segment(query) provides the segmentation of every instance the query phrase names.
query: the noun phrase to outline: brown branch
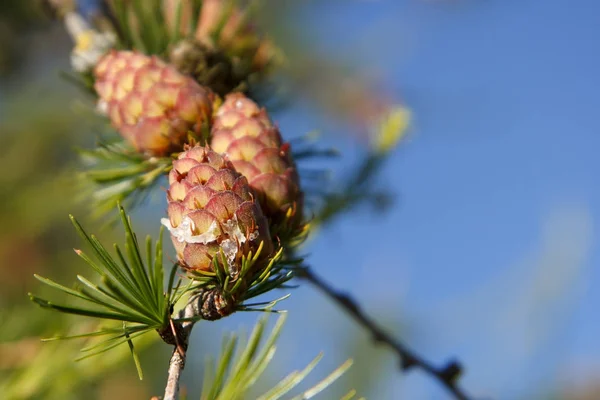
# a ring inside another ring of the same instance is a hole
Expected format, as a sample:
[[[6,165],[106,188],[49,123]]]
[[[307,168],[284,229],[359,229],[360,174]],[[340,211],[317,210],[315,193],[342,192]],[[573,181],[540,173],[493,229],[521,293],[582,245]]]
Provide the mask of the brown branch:
[[[335,289],[317,275],[307,266],[296,269],[296,276],[306,280],[312,284],[334,301],[357,321],[361,325],[371,333],[374,341],[385,344],[395,352],[400,360],[400,369],[404,371],[408,370],[413,367],[419,368],[440,382],[457,400],[468,400],[469,398],[458,386],[458,379],[461,375],[462,369],[461,365],[455,361],[448,362],[445,366],[438,368],[414,353],[403,344],[387,333],[361,309],[356,301],[348,295]]]
[[[165,331],[159,333],[166,342],[175,346],[169,363],[167,383],[165,389],[163,400],[177,400],[179,395],[180,378],[185,366],[187,348],[190,334],[195,322],[196,321],[186,321],[180,324],[171,322]],[[200,315],[199,304],[199,296],[192,296],[188,301],[186,307],[179,312],[178,319],[185,319],[194,318]]]
[[[164,395],[162,400],[174,400],[178,399],[179,393],[179,381],[185,365],[185,353],[183,356],[176,348],[174,351],[169,363],[168,376],[167,382]]]

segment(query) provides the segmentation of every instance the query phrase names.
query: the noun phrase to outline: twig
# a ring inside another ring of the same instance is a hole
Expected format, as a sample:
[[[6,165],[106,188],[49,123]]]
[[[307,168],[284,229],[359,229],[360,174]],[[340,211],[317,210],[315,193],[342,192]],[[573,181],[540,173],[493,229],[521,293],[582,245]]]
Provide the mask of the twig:
[[[461,375],[462,369],[461,365],[455,361],[451,361],[441,368],[436,367],[416,354],[386,332],[361,309],[356,301],[348,295],[335,289],[317,275],[316,275],[308,266],[303,266],[296,270],[296,276],[306,280],[315,286],[334,301],[348,313],[361,325],[371,333],[374,341],[385,344],[389,347],[396,353],[400,360],[400,369],[404,371],[408,370],[413,367],[417,367],[429,374],[441,383],[457,400],[468,400],[469,398],[458,386],[458,379]]]
[[[178,398],[179,390],[179,381],[183,370],[185,365],[185,355],[181,355],[177,348],[174,351],[169,363],[168,376],[167,382],[164,395],[162,400],[175,400]]]
[[[167,383],[165,389],[163,400],[177,400],[179,395],[179,384],[181,375],[185,366],[186,357],[186,353],[188,346],[188,342],[191,331],[194,325],[195,321],[186,321],[179,325],[173,325],[173,343],[175,347],[169,363]],[[189,300],[185,308],[180,311],[178,315],[178,319],[189,319],[199,316],[199,309],[198,296],[192,296]]]

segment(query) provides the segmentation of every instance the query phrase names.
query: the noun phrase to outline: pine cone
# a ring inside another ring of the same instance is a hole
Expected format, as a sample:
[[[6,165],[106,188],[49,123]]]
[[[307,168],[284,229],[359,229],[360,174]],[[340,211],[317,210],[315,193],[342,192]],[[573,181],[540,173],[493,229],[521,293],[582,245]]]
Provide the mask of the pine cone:
[[[273,244],[271,240],[267,221],[255,200],[246,178],[236,172],[232,164],[224,157],[206,147],[196,146],[182,153],[173,163],[173,168],[169,175],[168,204],[168,218],[161,221],[169,228],[179,261],[183,268],[190,271],[214,271],[213,258],[229,274],[232,284],[238,277],[241,269],[243,258],[256,253],[262,241],[262,249],[253,269],[260,269],[273,251]]]
[[[291,156],[289,144],[283,144],[278,128],[271,123],[265,110],[261,110],[257,104],[242,94],[237,93],[228,95],[214,117],[211,133],[211,148],[216,152],[226,154],[236,170],[247,178],[251,187],[256,193],[265,214],[275,225],[292,217],[294,222],[299,222],[302,218],[303,195],[300,189],[299,178],[296,168]]]
[[[138,151],[154,156],[164,156],[172,152],[181,150],[190,133],[199,138],[206,127],[212,112],[213,95],[210,91],[196,83],[193,79],[183,75],[156,57],[149,57],[138,53],[126,51],[112,51],[102,58],[93,71],[96,79],[95,88],[100,98],[98,107],[107,114],[113,125]]]

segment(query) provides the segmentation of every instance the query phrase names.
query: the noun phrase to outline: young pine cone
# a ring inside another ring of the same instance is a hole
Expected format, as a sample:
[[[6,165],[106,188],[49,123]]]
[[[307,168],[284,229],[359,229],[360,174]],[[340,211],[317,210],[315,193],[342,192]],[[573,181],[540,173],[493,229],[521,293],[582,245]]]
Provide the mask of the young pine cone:
[[[230,283],[235,285],[241,271],[243,258],[256,253],[262,242],[262,247],[258,259],[252,267],[253,272],[264,268],[273,250],[268,224],[248,185],[247,179],[235,171],[232,164],[221,155],[205,147],[198,146],[181,153],[173,163],[173,168],[169,175],[168,204],[168,218],[161,221],[170,231],[181,267],[191,272],[216,272],[214,262],[230,277]],[[214,319],[231,313],[236,302],[236,298],[228,298],[222,294],[229,288],[217,288],[203,301],[207,306],[205,319]]]
[[[231,59],[218,49],[206,46],[199,42],[189,39],[185,39],[180,41],[170,49],[169,56],[169,62],[179,71],[184,74],[192,77],[201,85],[211,89],[215,93],[220,96],[224,96],[229,93],[245,86],[243,81],[248,77],[243,74],[239,74],[234,67]]]
[[[175,44],[169,51],[169,61],[181,71],[190,75],[222,96],[232,91],[247,90],[250,81],[260,81],[281,58],[279,53],[273,43],[262,35],[250,22],[252,18],[247,15],[250,11],[227,0],[204,0],[198,14],[194,16],[191,2],[182,2],[178,0],[163,0],[166,26],[172,31],[178,26],[181,34],[185,39]],[[196,30],[191,32],[192,20],[196,20]]]
[[[228,95],[214,117],[211,132],[211,148],[216,152],[225,154],[232,163],[236,170],[247,178],[250,186],[256,193],[265,214],[275,224],[279,223],[292,216],[294,222],[299,222],[302,218],[303,195],[300,189],[299,176],[292,158],[288,144],[283,144],[278,128],[270,121],[265,110],[261,110],[257,104],[242,94],[237,93]]]
[[[94,69],[95,80],[95,88],[100,98],[98,107],[106,113],[119,133],[135,147],[137,151],[153,156],[163,156],[181,150],[190,132],[193,136],[201,136],[202,130],[207,128],[212,111],[213,96],[211,92],[198,84],[192,79],[182,74],[156,57],[150,57],[139,53],[127,51],[112,51],[103,57]]]

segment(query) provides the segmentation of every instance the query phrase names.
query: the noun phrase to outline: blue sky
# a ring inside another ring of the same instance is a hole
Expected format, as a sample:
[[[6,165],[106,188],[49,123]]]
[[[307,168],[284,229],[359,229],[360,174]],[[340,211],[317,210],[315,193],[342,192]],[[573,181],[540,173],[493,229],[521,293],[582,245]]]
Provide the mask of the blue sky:
[[[415,121],[409,140],[393,155],[381,177],[399,197],[396,206],[385,217],[375,217],[367,211],[353,214],[321,234],[311,246],[313,264],[332,282],[357,294],[367,308],[387,318],[407,322],[414,334],[406,338],[430,358],[441,362],[445,356],[456,355],[468,366],[463,384],[474,394],[505,398],[530,398],[563,383],[581,380],[600,370],[600,325],[596,309],[600,301],[599,245],[593,229],[600,213],[597,158],[600,99],[600,56],[597,49],[599,3],[590,0],[504,1],[415,1],[311,2],[296,22],[307,26],[307,39],[318,37],[321,49],[389,78],[389,88],[413,110]],[[413,373],[400,384],[382,389],[377,398],[444,398],[445,394],[425,379]],[[310,289],[300,289],[289,303],[292,330],[311,323],[311,317],[293,316],[303,302],[323,304]],[[289,112],[279,117],[282,129],[294,132],[310,124],[328,124],[316,117]],[[347,324],[345,319],[333,316],[335,309],[324,306],[319,311],[332,323]],[[350,143],[341,143],[349,163],[359,151]],[[310,336],[317,348],[336,343]]]

